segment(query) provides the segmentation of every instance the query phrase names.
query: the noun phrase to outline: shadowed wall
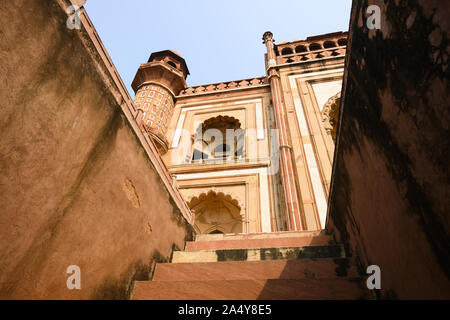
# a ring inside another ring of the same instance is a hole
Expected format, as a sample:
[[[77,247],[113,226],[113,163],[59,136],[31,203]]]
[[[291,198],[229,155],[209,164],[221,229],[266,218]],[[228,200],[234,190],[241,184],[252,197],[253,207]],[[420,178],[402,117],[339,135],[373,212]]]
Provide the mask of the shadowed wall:
[[[447,60],[449,47],[449,9],[447,1],[354,1],[351,16],[350,29],[337,142],[330,199],[328,229],[348,244],[351,251],[360,258],[363,267],[373,264],[379,265],[381,269],[381,296],[385,298],[450,298],[449,227],[448,215],[450,206],[450,197],[448,161],[449,141],[449,77]],[[381,7],[381,30],[369,30],[366,26],[366,9],[371,3]]]
[[[66,26],[67,15],[57,1],[5,1],[0,14],[0,21],[5,21],[0,34],[0,172],[0,299],[46,299],[127,298],[133,279],[147,279],[155,262],[169,260],[173,247],[184,248],[184,240],[192,238],[192,228],[181,215],[116,100],[120,96],[116,87],[107,85],[106,71],[99,69],[93,58],[97,57],[93,48],[86,48],[77,33],[87,38],[84,30],[69,30]],[[66,286],[66,270],[69,265],[78,265],[81,269],[81,290],[68,290]]]

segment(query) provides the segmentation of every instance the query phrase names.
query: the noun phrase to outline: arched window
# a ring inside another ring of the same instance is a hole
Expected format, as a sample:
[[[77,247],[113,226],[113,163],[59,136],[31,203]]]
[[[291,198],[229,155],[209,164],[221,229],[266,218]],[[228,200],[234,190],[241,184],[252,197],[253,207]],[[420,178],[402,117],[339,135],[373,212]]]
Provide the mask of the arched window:
[[[293,50],[289,47],[286,47],[282,49],[281,54],[284,55],[293,54]]]
[[[218,116],[206,120],[201,124],[198,127],[194,135],[194,141],[192,159],[193,162],[204,161],[204,160],[213,161],[216,159],[227,159],[227,161],[237,160],[245,155],[245,134],[241,127],[239,120],[228,116]]]

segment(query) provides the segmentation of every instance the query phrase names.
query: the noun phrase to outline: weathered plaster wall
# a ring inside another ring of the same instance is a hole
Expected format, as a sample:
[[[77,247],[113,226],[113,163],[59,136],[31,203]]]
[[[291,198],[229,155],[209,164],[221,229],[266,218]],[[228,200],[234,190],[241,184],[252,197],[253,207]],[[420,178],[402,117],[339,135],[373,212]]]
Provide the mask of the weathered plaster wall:
[[[185,239],[191,239],[192,229],[178,210],[115,99],[116,88],[107,86],[91,56],[77,34],[78,30],[68,30],[65,24],[67,17],[57,1],[41,1],[24,0],[3,2],[0,18],[4,23],[0,32],[0,204],[0,299],[40,298],[51,299],[126,298],[133,279],[147,279],[154,263],[169,259],[173,246],[183,248]],[[66,267],[77,264],[81,269],[81,290],[68,290],[66,286]]]
[[[330,201],[328,228],[347,243],[350,250],[360,258],[363,268],[373,263],[381,267],[381,298],[450,298],[449,221],[450,196],[448,163],[449,139],[449,73],[448,69],[449,33],[449,4],[444,1],[407,0],[401,1],[354,1],[351,16],[349,41],[337,144]],[[378,4],[381,9],[381,30],[367,30],[365,9],[371,4]]]

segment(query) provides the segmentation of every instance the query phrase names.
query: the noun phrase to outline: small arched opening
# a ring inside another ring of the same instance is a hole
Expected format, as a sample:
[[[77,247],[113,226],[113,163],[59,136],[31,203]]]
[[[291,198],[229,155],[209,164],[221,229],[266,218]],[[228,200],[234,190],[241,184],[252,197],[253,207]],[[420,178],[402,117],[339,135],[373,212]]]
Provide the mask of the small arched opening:
[[[292,48],[288,47],[286,47],[282,49],[281,53],[282,55],[286,55],[293,54],[293,52]]]
[[[325,41],[323,45],[325,49],[326,48],[331,48],[336,47],[336,43],[333,41],[327,40],[329,41]]]
[[[295,50],[296,53],[300,53],[307,52],[307,50],[306,46],[302,45],[298,45],[295,49]]]

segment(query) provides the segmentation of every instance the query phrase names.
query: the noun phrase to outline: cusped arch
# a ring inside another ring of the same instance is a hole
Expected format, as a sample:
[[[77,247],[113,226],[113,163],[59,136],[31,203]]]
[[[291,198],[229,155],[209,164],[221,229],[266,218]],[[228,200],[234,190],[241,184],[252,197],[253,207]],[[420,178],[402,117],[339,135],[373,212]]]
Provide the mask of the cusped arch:
[[[240,157],[244,155],[244,132],[241,128],[241,124],[239,120],[233,117],[220,115],[208,119],[198,125],[193,138],[194,145],[192,159],[194,161],[217,158],[227,158]],[[227,130],[234,130],[233,141],[226,141],[227,137]],[[220,145],[224,145],[223,151],[216,154],[215,152]],[[218,136],[222,141],[216,141],[216,136]],[[226,150],[230,152],[222,152]]]
[[[234,199],[229,195],[222,192],[217,193],[211,190],[212,191],[202,193],[198,196],[194,196],[187,204],[195,215],[194,227],[197,232],[201,234],[207,234],[217,230],[223,233],[239,233],[243,231],[242,224],[243,220],[241,207],[236,199]]]
[[[340,92],[328,99],[324,106],[322,110],[322,119],[324,127],[328,134],[330,134],[335,143],[338,119],[340,104],[341,96],[341,92]]]
[[[239,120],[231,116],[232,117],[224,115],[226,116],[218,115],[220,116],[212,117],[206,120],[199,125],[198,126],[196,130],[196,135],[200,136],[204,132],[209,129],[217,129],[221,131],[225,131],[227,129],[232,129],[236,130],[240,128],[241,128],[241,124]]]

